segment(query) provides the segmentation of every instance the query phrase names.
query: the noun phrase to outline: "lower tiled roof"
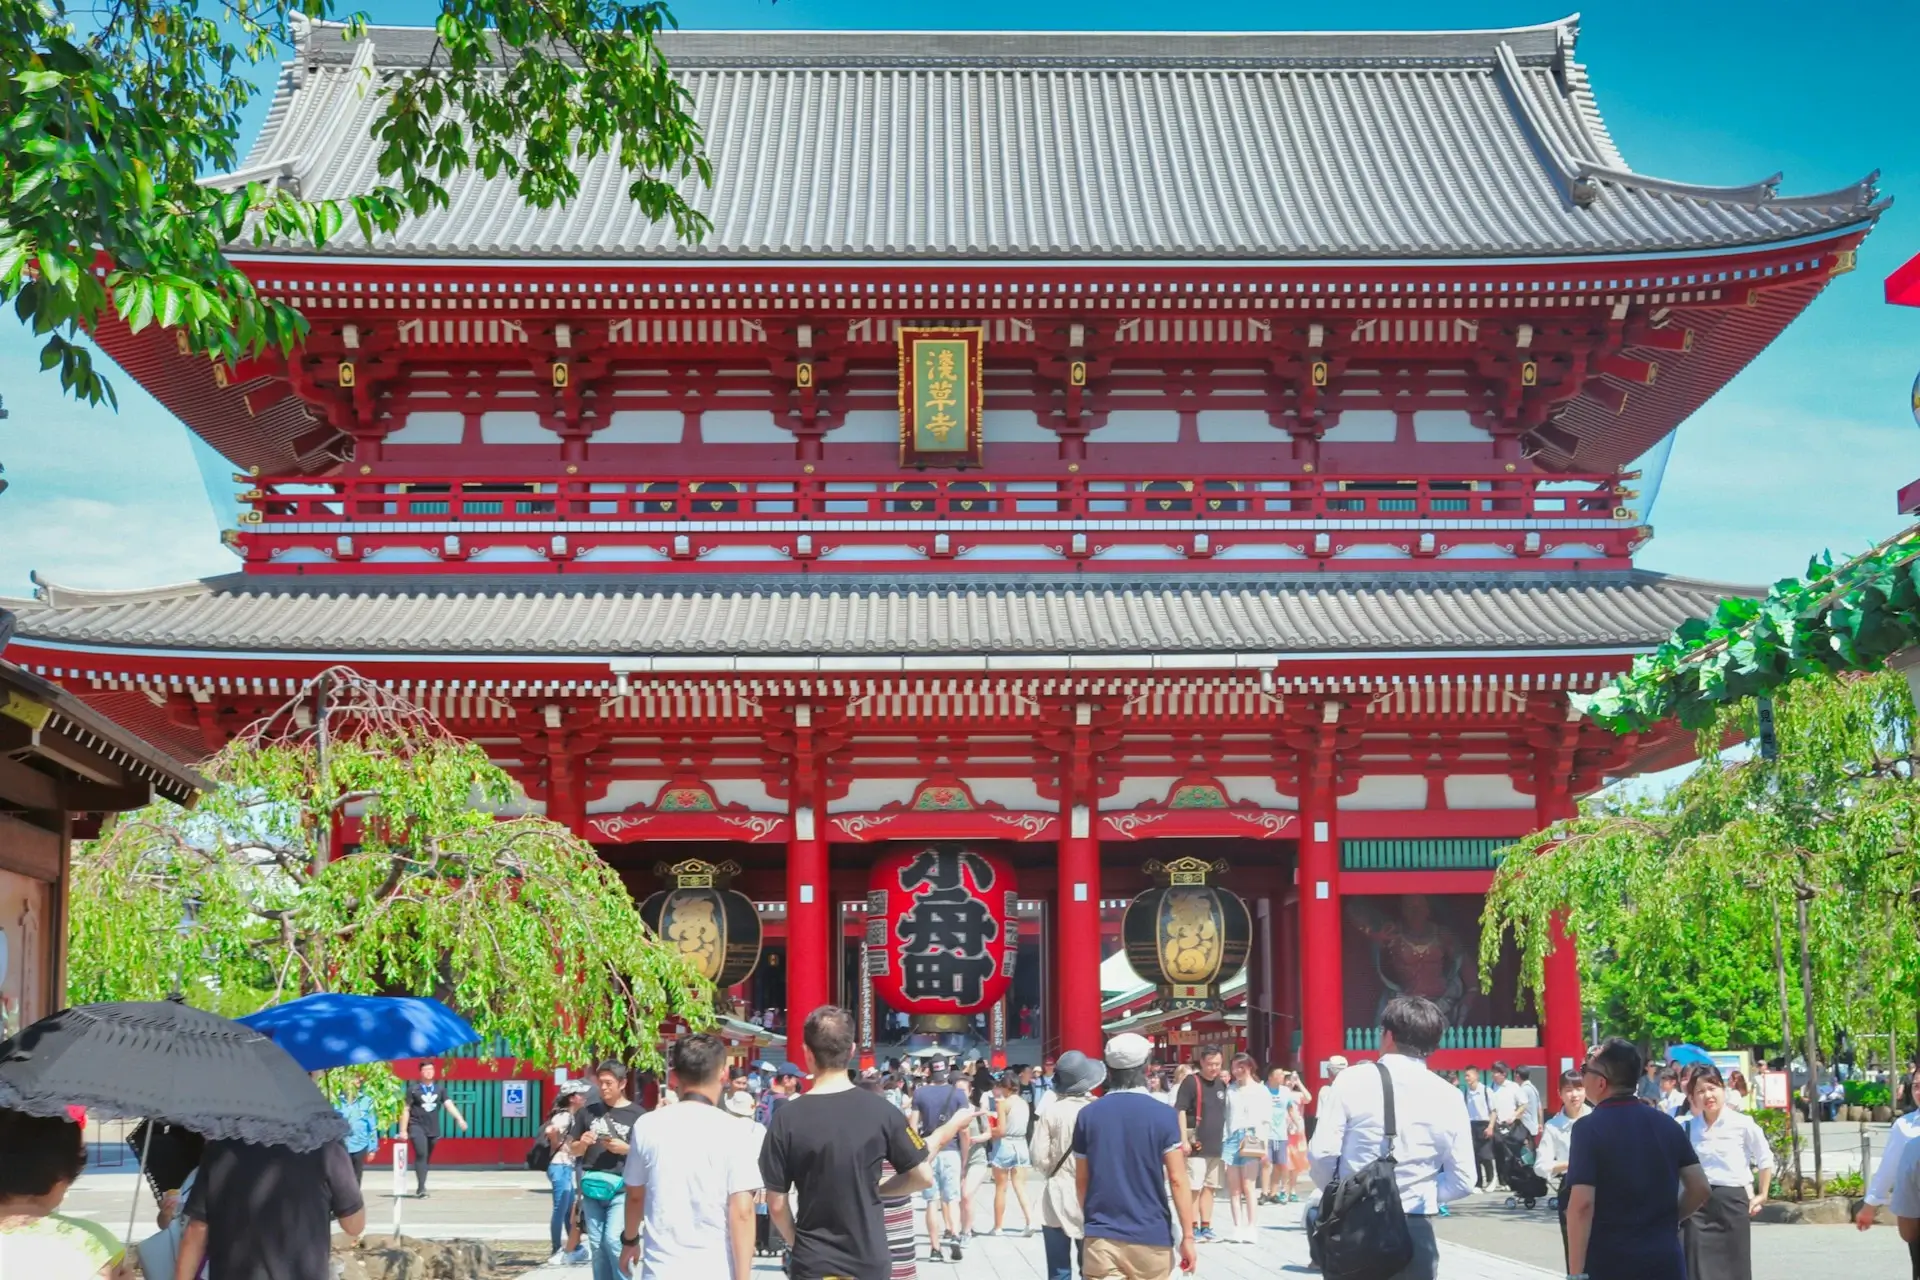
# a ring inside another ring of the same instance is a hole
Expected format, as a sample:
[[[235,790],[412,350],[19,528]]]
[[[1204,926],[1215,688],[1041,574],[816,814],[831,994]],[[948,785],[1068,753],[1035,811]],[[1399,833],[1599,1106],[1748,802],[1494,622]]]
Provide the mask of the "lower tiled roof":
[[[739,658],[1261,653],[1304,654],[1649,648],[1687,617],[1705,615],[1734,588],[1646,572],[1538,572],[1499,574],[1299,575],[1243,580],[1086,579],[913,582],[852,579],[651,583],[579,579],[519,581],[361,579],[310,581],[237,575],[145,591],[93,592],[43,585],[35,600],[0,602],[18,613],[20,638],[88,648],[273,654]]]

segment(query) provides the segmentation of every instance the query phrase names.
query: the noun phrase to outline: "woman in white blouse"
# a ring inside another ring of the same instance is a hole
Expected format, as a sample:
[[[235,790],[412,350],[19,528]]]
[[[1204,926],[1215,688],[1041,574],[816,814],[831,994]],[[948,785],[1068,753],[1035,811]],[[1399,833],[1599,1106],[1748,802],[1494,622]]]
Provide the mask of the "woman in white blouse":
[[[1229,1209],[1235,1221],[1236,1235],[1231,1242],[1252,1243],[1261,1170],[1272,1126],[1273,1099],[1266,1086],[1257,1078],[1257,1065],[1250,1055],[1237,1053],[1232,1062],[1232,1085],[1228,1092],[1222,1151],[1226,1164],[1226,1178]]]
[[[1711,1189],[1711,1197],[1701,1209],[1682,1223],[1689,1280],[1751,1280],[1751,1220],[1768,1198],[1774,1163],[1770,1146],[1755,1120],[1727,1105],[1723,1079],[1717,1067],[1703,1066],[1696,1071],[1689,1083],[1690,1114],[1683,1123]]]

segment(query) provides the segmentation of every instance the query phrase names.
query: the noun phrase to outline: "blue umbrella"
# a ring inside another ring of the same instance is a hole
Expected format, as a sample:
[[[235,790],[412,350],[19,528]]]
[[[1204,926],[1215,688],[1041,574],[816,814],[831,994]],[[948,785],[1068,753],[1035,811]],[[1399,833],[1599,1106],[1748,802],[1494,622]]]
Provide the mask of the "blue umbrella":
[[[1682,1066],[1713,1065],[1713,1059],[1703,1048],[1690,1044],[1682,1044],[1668,1050],[1667,1060],[1670,1065]]]
[[[469,1023],[444,1005],[430,998],[314,994],[237,1020],[273,1038],[304,1070],[313,1071],[343,1066],[434,1055],[480,1039]]]

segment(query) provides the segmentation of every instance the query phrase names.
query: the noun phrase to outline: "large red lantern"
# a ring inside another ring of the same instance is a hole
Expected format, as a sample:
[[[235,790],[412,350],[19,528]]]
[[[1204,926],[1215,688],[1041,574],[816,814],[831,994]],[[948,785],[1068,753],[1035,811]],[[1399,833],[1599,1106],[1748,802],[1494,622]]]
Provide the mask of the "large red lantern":
[[[867,944],[869,972],[875,991],[894,1008],[912,1015],[916,1029],[931,1031],[962,1029],[970,1015],[989,1009],[1003,997],[1011,984],[1018,948],[1017,893],[1013,869],[1001,856],[941,843],[884,854],[872,867],[869,878]]]

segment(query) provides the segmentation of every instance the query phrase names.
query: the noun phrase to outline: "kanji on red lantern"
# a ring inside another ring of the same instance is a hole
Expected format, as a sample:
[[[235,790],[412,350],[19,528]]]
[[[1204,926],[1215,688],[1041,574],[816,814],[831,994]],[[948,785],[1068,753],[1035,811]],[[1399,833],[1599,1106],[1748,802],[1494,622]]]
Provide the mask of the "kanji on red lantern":
[[[958,846],[934,845],[883,856],[873,867],[869,883],[868,956],[874,988],[891,1006],[912,1014],[970,1014],[991,1007],[1009,987],[1018,946],[1017,897],[1012,869],[998,856]]]

